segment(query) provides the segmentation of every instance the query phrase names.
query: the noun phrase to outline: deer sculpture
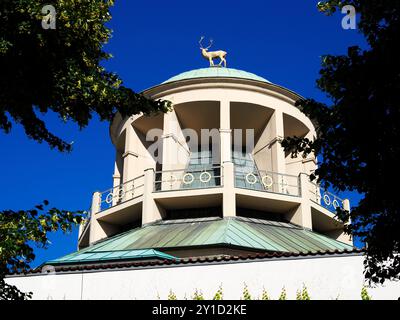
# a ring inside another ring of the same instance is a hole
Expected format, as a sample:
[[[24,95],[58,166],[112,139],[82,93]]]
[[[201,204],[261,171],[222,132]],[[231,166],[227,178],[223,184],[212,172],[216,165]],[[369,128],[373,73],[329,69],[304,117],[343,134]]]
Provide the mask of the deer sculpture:
[[[212,46],[213,42],[213,41],[211,38],[209,46],[205,48],[202,45],[202,41],[204,38],[204,36],[203,35],[200,39],[199,43],[201,52],[203,57],[208,60],[209,60],[210,66],[210,67],[215,65],[214,64],[213,59],[218,58],[220,59],[218,66],[221,66],[222,63],[224,63],[224,67],[226,67],[226,60],[225,58],[227,54],[227,52],[221,50],[215,51],[208,51],[208,49]]]

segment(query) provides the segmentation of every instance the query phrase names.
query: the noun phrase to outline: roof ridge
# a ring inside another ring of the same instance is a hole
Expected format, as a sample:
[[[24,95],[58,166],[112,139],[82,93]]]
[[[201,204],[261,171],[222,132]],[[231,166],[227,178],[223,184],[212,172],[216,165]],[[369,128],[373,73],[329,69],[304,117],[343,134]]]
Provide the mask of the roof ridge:
[[[231,217],[234,218],[240,221],[255,223],[255,224],[272,225],[277,227],[288,228],[298,229],[302,229],[307,230],[301,226],[288,222],[283,221],[267,220],[269,219],[255,218],[239,216],[234,216],[236,217]],[[266,223],[268,222],[276,222],[274,223]],[[284,224],[288,225],[290,226],[281,225]]]
[[[195,222],[201,222],[216,221],[225,219],[220,217],[214,216],[216,217],[212,217],[194,218],[187,218],[179,219],[163,220],[159,220],[153,224],[157,225],[178,224],[179,224]]]

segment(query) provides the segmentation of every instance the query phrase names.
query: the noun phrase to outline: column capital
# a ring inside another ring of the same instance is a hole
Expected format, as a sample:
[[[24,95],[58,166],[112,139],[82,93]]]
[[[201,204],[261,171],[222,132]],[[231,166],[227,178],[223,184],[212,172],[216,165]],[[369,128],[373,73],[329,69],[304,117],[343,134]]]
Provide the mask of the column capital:
[[[280,136],[277,136],[271,140],[268,144],[270,146],[271,146],[276,143],[279,142],[277,143],[281,143],[283,141],[284,137]]]
[[[179,140],[177,136],[173,133],[169,133],[161,136],[161,140],[162,139],[172,138],[174,141],[176,143],[181,147],[190,155],[190,151],[185,145],[186,142],[180,141]]]
[[[277,136],[269,141],[269,142],[264,145],[263,145],[256,150],[255,149],[254,154],[256,154],[258,153],[267,147],[270,148],[276,143],[280,143],[282,142],[284,138],[280,136]]]

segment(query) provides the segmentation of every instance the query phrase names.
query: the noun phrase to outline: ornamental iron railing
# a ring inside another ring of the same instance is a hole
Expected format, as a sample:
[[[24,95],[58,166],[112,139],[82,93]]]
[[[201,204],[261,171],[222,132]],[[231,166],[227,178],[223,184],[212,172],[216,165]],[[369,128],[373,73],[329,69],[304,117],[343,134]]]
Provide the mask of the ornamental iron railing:
[[[218,187],[222,185],[222,166],[207,166],[201,169],[190,169],[155,171],[154,188],[154,192],[179,190],[196,189]]]
[[[298,176],[291,175],[278,173],[269,171],[255,170],[248,170],[248,167],[235,166],[235,187],[253,190],[269,192],[273,193],[289,195],[294,196],[300,196],[301,194],[299,178]]]
[[[318,184],[310,181],[309,185],[310,185],[309,193],[310,195],[310,200],[318,204],[332,212],[336,212],[336,208],[338,207],[343,209],[343,199],[332,193],[323,188]]]
[[[100,192],[100,201],[99,199],[100,208],[99,212],[115,206],[122,203],[140,196],[143,195],[144,189],[144,174],[135,178],[124,183],[102,192]]]

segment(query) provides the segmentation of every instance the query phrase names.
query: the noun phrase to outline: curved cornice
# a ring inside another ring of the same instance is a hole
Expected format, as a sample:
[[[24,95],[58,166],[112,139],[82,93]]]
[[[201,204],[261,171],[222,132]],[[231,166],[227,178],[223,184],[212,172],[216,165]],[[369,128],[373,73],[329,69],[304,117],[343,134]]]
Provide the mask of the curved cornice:
[[[163,83],[142,91],[145,96],[152,99],[161,99],[165,96],[189,90],[219,88],[217,89],[231,89],[251,91],[271,96],[284,101],[294,106],[296,101],[303,98],[302,96],[282,86],[271,83],[248,79],[239,78],[223,77],[200,78],[187,79],[164,83]],[[126,119],[122,119],[118,113],[114,118],[110,126],[110,136],[113,144],[116,145],[116,136]],[[138,118],[142,115],[134,115],[133,118]]]

